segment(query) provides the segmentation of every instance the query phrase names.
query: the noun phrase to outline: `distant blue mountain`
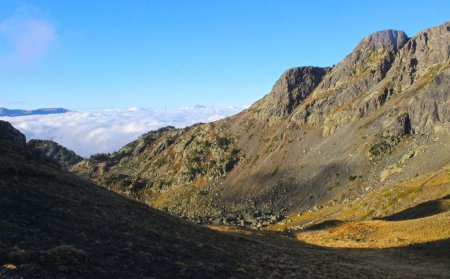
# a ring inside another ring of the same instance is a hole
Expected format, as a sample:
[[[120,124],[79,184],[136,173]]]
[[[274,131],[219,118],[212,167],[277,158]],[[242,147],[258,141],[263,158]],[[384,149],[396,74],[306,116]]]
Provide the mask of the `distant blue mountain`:
[[[13,117],[17,116],[38,115],[57,114],[69,112],[69,110],[62,108],[44,108],[33,110],[10,109],[9,109],[2,107],[0,107],[0,116],[6,116]]]

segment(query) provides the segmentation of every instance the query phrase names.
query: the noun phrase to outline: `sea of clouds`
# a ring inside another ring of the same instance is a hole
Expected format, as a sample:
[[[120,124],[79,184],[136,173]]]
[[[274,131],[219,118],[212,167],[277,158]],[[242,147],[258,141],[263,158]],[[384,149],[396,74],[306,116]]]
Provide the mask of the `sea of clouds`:
[[[166,126],[173,126],[181,128],[200,122],[211,122],[239,112],[245,107],[227,107],[221,108],[198,106],[169,109],[144,109],[140,108],[120,109],[110,109],[75,111],[61,114],[38,115],[15,117],[1,117],[0,119],[7,121],[26,135],[27,139],[45,139],[55,141],[82,156],[87,157],[96,153],[109,153],[117,150],[124,145],[134,140],[143,133]]]

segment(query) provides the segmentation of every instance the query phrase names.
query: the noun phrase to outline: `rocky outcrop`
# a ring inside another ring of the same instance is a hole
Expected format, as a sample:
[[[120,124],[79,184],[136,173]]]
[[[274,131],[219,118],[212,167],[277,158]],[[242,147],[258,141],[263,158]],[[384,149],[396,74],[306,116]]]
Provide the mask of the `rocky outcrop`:
[[[407,43],[400,51],[390,72],[386,82],[393,92],[399,94],[409,94],[408,104],[405,106],[410,116],[412,129],[418,133],[427,133],[433,130],[434,125],[438,122],[446,121],[450,121],[450,115],[449,111],[450,103],[448,91],[449,86],[450,68],[450,22],[443,23],[443,25],[420,32]]]
[[[309,96],[314,89],[321,81],[330,68],[308,67],[299,67],[290,69],[283,73],[273,87],[270,93],[263,99],[257,105],[259,109],[263,110],[261,117],[266,118],[273,122],[280,118],[290,115],[300,104],[304,100]]]
[[[309,103],[301,110],[308,113],[299,113],[297,116],[297,121],[306,122],[311,125],[318,125],[323,122],[323,134],[328,135],[334,132],[335,130],[358,117],[363,117],[368,113],[379,108],[383,104],[387,97],[387,92],[374,92],[379,84],[385,77],[392,65],[398,52],[409,39],[403,31],[385,30],[373,34],[366,37],[360,41],[350,54],[346,56],[344,60],[336,65],[333,69],[324,79],[315,91]],[[358,99],[365,98],[361,104]]]
[[[447,22],[442,25],[419,32],[418,34],[409,40],[401,50],[393,66],[392,73],[393,88],[398,92],[404,91],[422,78],[428,77],[423,81],[423,85],[430,81],[430,79],[439,71],[439,66],[443,66],[450,56],[450,48],[449,44],[450,34],[450,22]]]
[[[32,153],[39,162],[47,163],[52,164],[60,168],[67,169],[84,159],[71,150],[64,147],[53,141],[47,140],[40,140],[34,139],[27,142],[27,147]]]
[[[362,39],[349,55],[346,56],[343,61],[337,65],[320,86],[321,91],[334,91],[334,93],[340,93],[342,99],[337,100],[341,103],[344,102],[346,97],[352,97],[363,92],[384,78],[395,58],[396,53],[401,49],[409,39],[403,31],[385,30],[370,35]]]
[[[216,183],[224,176],[231,171],[240,160],[240,150],[236,147],[235,138],[231,137],[225,130],[226,125],[223,123],[219,125],[211,124],[200,124],[184,129],[176,129],[172,127],[166,127],[145,134],[113,154],[96,155],[74,166],[71,170],[88,176],[108,188],[154,205],[164,207],[164,201],[171,199],[175,196],[171,191],[181,187],[187,192],[191,200],[195,194],[199,199],[204,200],[202,191],[196,191],[195,188],[208,184]],[[179,206],[165,206],[166,210],[176,213],[183,211]],[[178,198],[179,202],[183,202],[185,198]],[[207,203],[212,202],[209,198]],[[187,196],[183,192],[182,196]]]
[[[428,133],[433,131],[436,124],[440,122],[450,122],[450,104],[449,91],[450,67],[445,70],[439,73],[426,85],[420,90],[418,90],[415,100],[410,103],[407,108],[409,116],[410,116],[411,128],[415,133]]]

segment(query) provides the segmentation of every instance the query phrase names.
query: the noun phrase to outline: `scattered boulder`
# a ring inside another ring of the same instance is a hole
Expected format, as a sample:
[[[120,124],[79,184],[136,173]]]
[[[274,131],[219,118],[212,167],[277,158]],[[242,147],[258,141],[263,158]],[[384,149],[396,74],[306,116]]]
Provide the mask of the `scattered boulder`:
[[[233,213],[227,213],[215,218],[209,217],[199,217],[188,219],[190,221],[197,224],[227,225],[234,226],[243,226],[255,229],[261,229],[267,227],[280,221],[287,217],[280,213],[276,214],[272,212],[262,212],[258,210],[252,210],[244,213],[245,214]]]

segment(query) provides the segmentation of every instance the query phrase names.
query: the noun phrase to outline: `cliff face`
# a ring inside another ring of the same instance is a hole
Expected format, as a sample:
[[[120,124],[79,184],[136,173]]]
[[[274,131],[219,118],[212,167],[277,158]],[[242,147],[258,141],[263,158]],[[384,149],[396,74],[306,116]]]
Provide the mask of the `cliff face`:
[[[105,186],[177,214],[190,217],[217,215],[224,211],[245,211],[251,209],[301,211],[317,206],[323,206],[350,201],[375,189],[439,169],[450,161],[449,130],[450,115],[449,86],[450,64],[449,59],[450,21],[440,26],[425,30],[410,39],[401,31],[388,30],[375,33],[362,39],[352,52],[333,68],[300,67],[288,70],[278,80],[269,94],[246,110],[234,116],[209,124],[200,124],[184,129],[166,129],[147,134],[113,154],[100,159],[92,158],[76,165],[72,170],[87,175]]]
[[[262,121],[268,119],[270,123],[275,123],[282,118],[289,115],[311,94],[314,89],[322,80],[330,68],[307,67],[291,68],[284,73],[283,73],[272,89],[270,93],[254,105],[253,106],[258,108],[261,114],[260,117]]]

